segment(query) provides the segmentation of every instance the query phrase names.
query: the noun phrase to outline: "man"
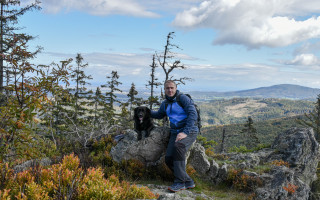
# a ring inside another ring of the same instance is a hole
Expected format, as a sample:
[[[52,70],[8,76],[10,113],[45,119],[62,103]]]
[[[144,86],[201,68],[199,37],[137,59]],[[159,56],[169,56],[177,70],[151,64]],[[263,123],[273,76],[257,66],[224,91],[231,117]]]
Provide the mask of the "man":
[[[174,177],[174,183],[168,187],[169,190],[175,192],[186,189],[195,188],[195,183],[189,176],[186,172],[186,154],[188,150],[196,139],[199,131],[197,125],[197,112],[194,105],[193,101],[187,96],[183,94],[180,94],[179,90],[177,90],[177,86],[174,81],[169,80],[164,83],[166,100],[162,102],[158,111],[151,111],[151,118],[161,119],[166,116],[168,116],[170,121],[170,137],[166,153],[165,160],[167,166],[173,171]],[[181,95],[179,96],[181,107],[176,100],[176,96]]]

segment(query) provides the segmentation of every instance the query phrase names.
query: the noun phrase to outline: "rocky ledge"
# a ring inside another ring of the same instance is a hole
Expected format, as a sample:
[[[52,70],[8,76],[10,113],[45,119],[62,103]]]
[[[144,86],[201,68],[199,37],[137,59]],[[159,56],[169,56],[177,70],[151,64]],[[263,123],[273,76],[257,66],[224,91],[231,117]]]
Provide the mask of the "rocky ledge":
[[[199,144],[195,143],[189,152],[188,163],[205,179],[210,181],[215,185],[227,180],[231,170],[237,169],[240,173],[239,176],[245,175],[250,181],[246,184],[252,184],[251,186],[256,200],[274,200],[319,199],[316,191],[311,190],[312,183],[317,179],[316,172],[320,154],[319,151],[319,145],[314,136],[313,129],[304,129],[292,128],[278,135],[270,148],[261,150],[257,152],[243,154],[239,153],[223,154],[222,156],[227,158],[225,161],[209,160],[205,153],[205,149]],[[163,165],[163,157],[169,134],[168,130],[163,128],[156,128],[151,132],[151,136],[143,140],[137,141],[136,132],[129,130],[123,139],[112,149],[111,154],[113,158],[117,161],[132,159],[138,159],[147,166],[151,166]],[[167,186],[159,186],[159,191],[154,193],[161,194],[159,199],[182,199],[181,195],[167,192]],[[282,162],[286,164],[282,165],[272,165],[269,171],[258,173],[251,169],[261,165],[273,162]],[[180,192],[185,195],[186,199],[194,199],[194,193],[188,190]],[[210,197],[203,197],[206,198],[210,199]]]

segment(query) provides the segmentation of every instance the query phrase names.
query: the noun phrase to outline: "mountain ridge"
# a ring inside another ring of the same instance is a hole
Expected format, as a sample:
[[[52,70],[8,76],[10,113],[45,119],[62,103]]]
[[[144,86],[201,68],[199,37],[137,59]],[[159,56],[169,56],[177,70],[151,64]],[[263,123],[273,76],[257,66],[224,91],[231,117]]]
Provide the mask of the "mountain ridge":
[[[320,89],[307,87],[298,85],[290,84],[279,84],[275,85],[266,87],[262,87],[251,89],[235,91],[225,92],[212,92],[192,91],[188,92],[193,96],[193,98],[198,100],[203,99],[207,100],[219,98],[229,98],[240,97],[263,98],[278,98],[301,99],[308,99],[312,100],[316,99],[318,94],[320,94]]]

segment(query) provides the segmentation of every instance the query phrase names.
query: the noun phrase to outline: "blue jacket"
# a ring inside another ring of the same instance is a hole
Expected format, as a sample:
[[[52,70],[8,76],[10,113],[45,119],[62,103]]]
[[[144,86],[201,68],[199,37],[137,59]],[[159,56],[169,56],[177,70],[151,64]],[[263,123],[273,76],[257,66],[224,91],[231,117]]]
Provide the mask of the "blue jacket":
[[[167,96],[166,95],[166,100],[162,102],[158,111],[153,111],[151,112],[151,116],[152,118],[161,119],[166,116],[168,116],[170,121],[171,134],[172,133],[173,133],[177,134],[181,132],[188,134],[192,131],[198,132],[199,131],[197,125],[197,112],[194,105],[193,100],[188,97],[184,94],[180,95],[180,102],[182,106],[182,107],[177,103],[176,98],[176,96],[180,93],[177,89],[176,95],[175,96],[171,98]],[[167,108],[165,111],[166,103],[167,104]]]

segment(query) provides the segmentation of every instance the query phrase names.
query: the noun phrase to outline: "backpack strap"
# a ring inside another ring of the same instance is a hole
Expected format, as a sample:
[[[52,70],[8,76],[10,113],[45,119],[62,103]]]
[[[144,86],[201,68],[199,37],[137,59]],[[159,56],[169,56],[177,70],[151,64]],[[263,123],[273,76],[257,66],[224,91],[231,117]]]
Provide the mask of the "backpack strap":
[[[180,96],[184,93],[179,93],[176,97],[176,101],[181,108],[182,106],[183,110],[184,108],[180,100]],[[188,94],[183,94],[188,97],[192,100],[191,96]]]
[[[176,101],[180,107],[184,109],[184,108],[180,100],[180,96],[184,93],[179,93],[176,97]],[[168,106],[168,102],[166,99],[165,101],[165,110],[166,110]],[[183,94],[188,97],[192,100],[191,96],[188,94]]]

